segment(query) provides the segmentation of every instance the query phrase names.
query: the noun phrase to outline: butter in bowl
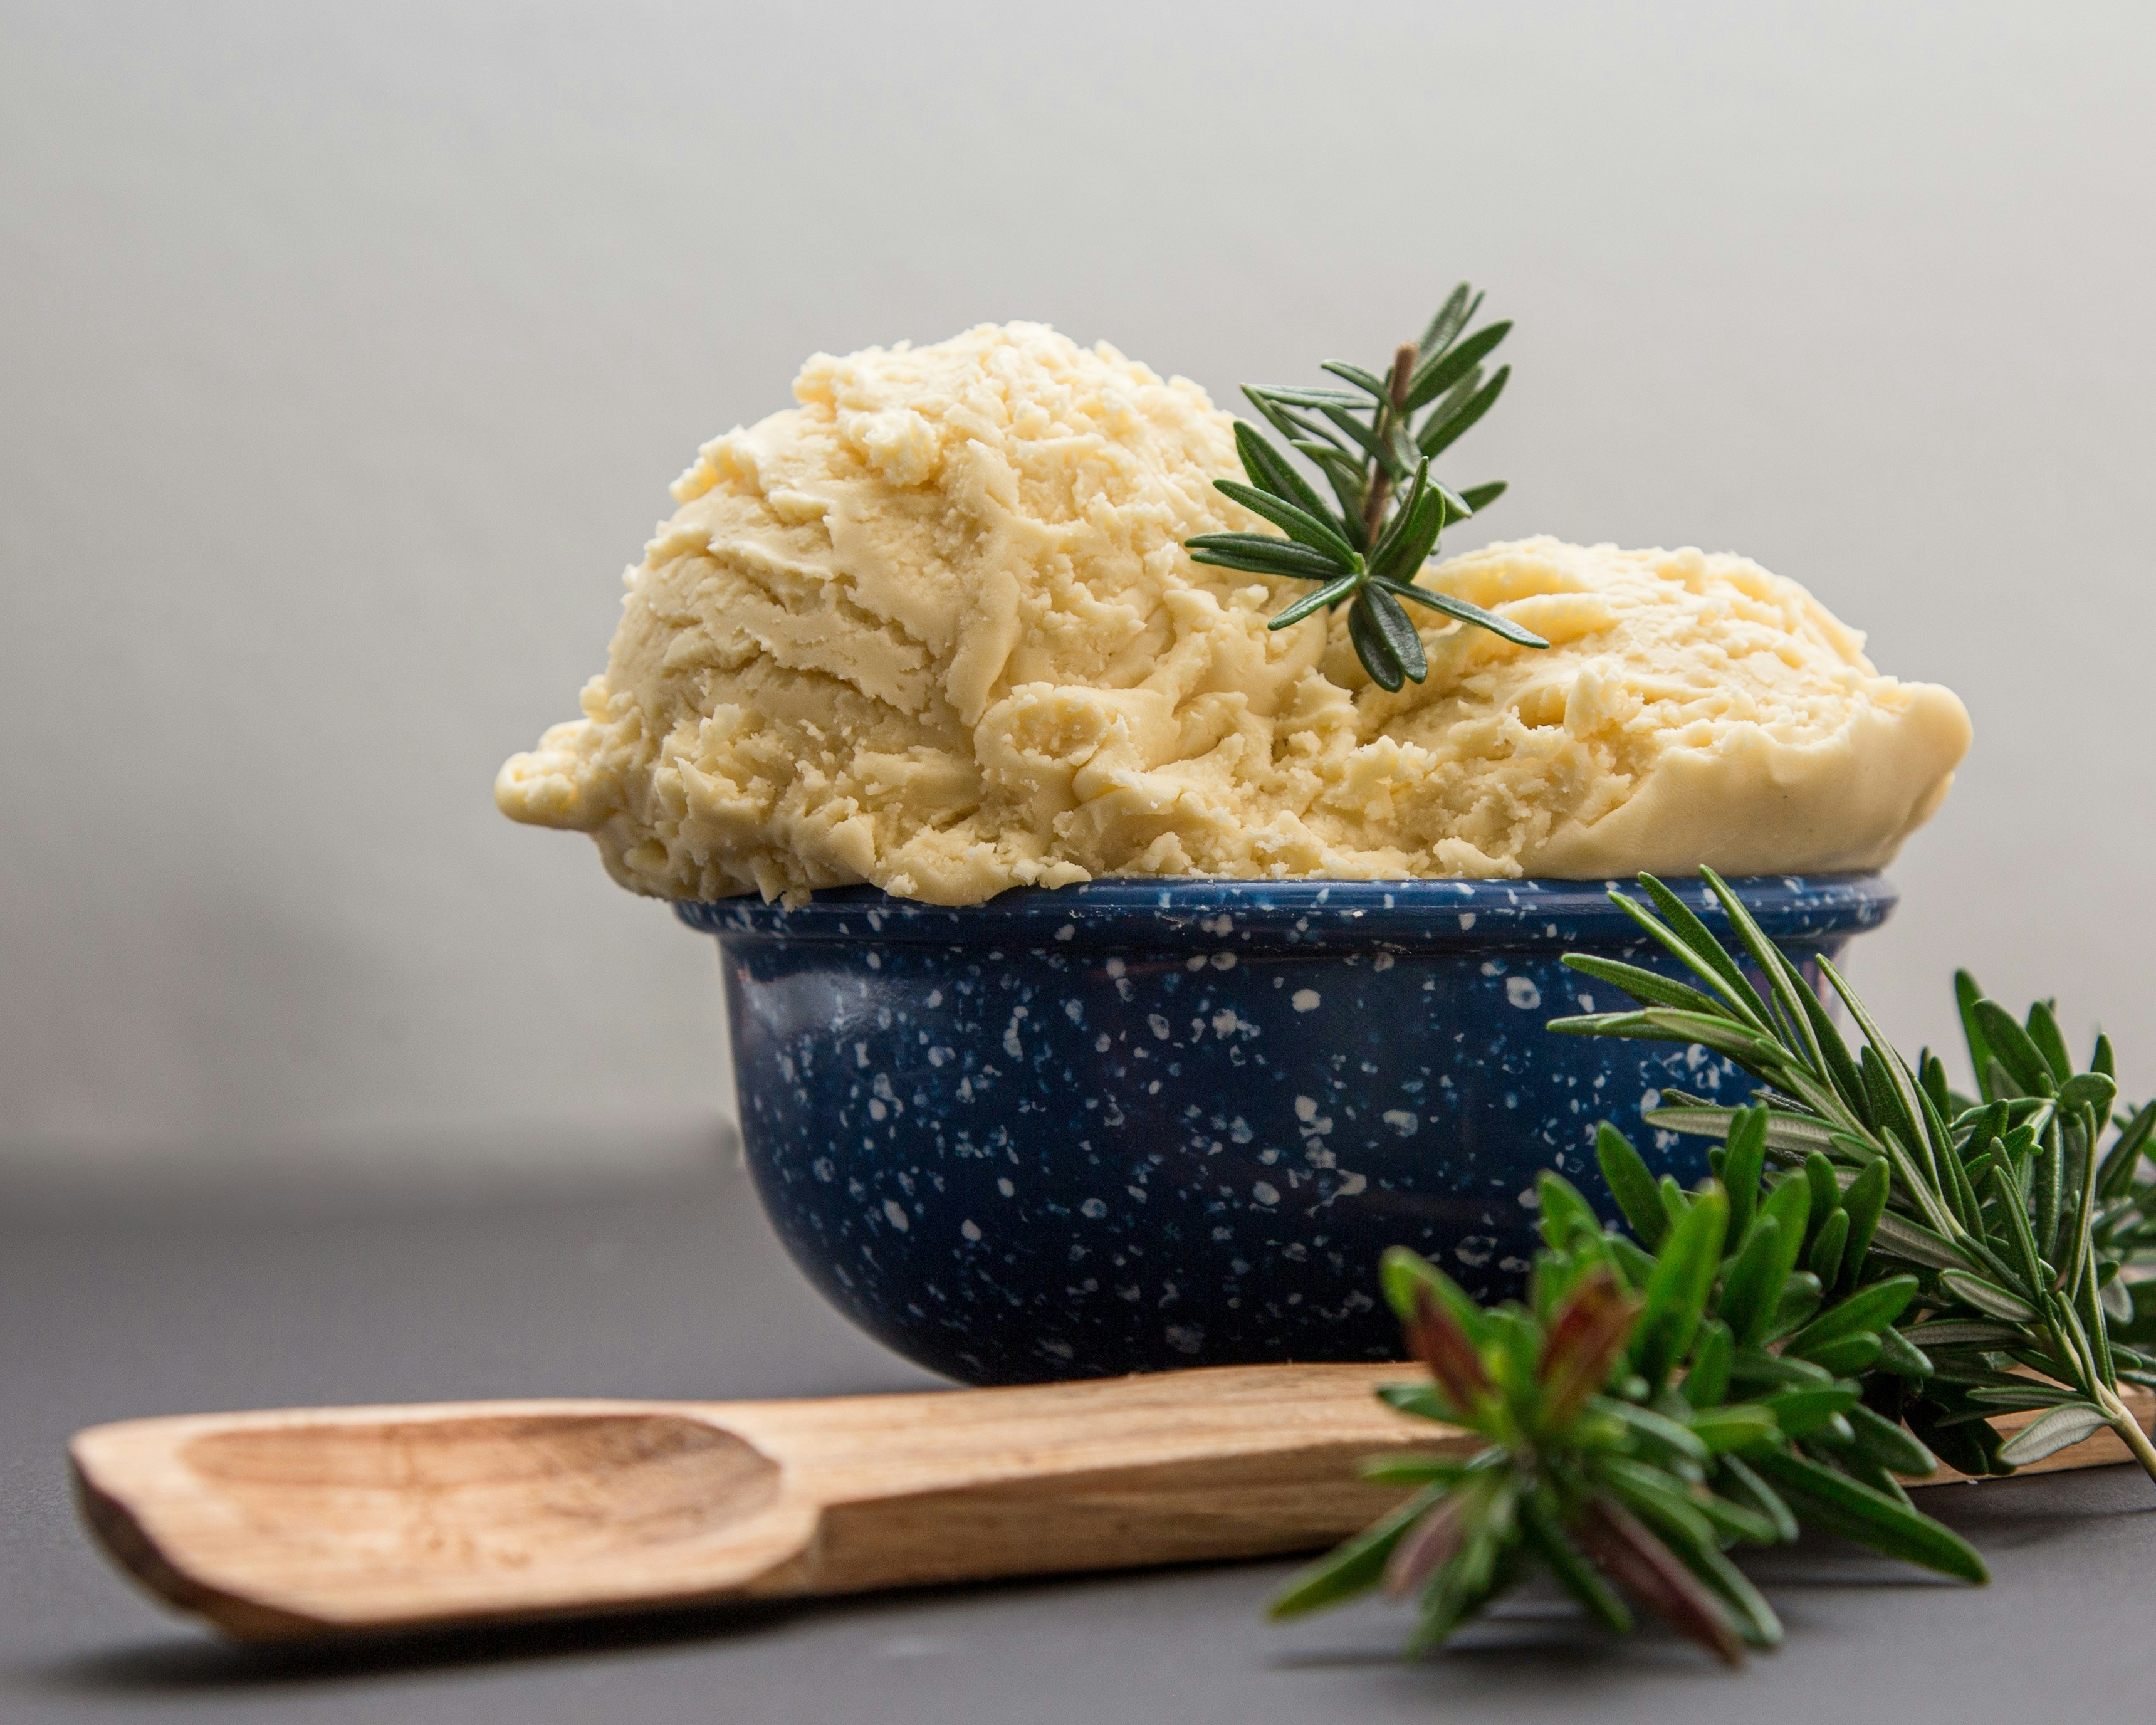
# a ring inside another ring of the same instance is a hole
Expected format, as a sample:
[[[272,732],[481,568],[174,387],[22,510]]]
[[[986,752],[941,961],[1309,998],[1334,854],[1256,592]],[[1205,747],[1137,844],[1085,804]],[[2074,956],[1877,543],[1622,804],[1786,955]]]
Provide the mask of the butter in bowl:
[[[1439,531],[1491,506],[1502,486],[1445,487],[1430,470],[1503,388],[1459,295],[1386,379],[1332,365],[1346,389],[1249,392],[1273,434],[1309,459],[1309,478],[1260,429],[1217,410],[1199,387],[1026,323],[806,363],[791,408],[706,444],[629,583],[607,670],[584,689],[581,715],[502,768],[496,800],[516,819],[591,833],[612,875],[720,939],[744,1137],[759,1189],[787,1245],[825,1295],[886,1343],[953,1378],[992,1384],[1203,1364],[1388,1358],[1399,1345],[1373,1281],[1385,1245],[1412,1246],[1485,1298],[1517,1291],[1532,1250],[1536,1175],[1558,1169],[1614,1217],[1592,1158],[1596,1123],[1615,1120],[1683,1185],[1705,1173],[1701,1146],[1640,1126],[1664,1087],[1736,1103],[1751,1081],[1705,1050],[1549,1035],[1546,1019],[1620,1006],[1558,957],[1573,950],[1661,964],[1608,891],[1636,871],[1722,870],[1764,930],[1800,961],[1834,953],[1894,905],[1880,871],[1944,797],[1970,732],[1953,693],[1878,675],[1851,631],[1799,586],[1738,556],[1521,540],[1431,562]],[[1687,884],[1685,899],[1721,933],[1712,899]]]

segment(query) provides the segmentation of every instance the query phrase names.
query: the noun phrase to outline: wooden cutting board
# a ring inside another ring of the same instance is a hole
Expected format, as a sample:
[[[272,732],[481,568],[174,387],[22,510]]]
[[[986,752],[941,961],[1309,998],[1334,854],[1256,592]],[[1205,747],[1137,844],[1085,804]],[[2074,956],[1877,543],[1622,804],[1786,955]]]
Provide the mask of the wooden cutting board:
[[[134,1420],[86,1430],[69,1446],[79,1500],[89,1528],[116,1563],[160,1598],[246,1640],[288,1639],[1286,1553],[1321,1548],[1372,1521],[1401,1495],[1359,1479],[1355,1464],[1378,1453],[1471,1448],[1467,1435],[1393,1413],[1372,1392],[1419,1372],[1397,1364],[1226,1368],[1043,1386],[809,1400],[716,1403],[562,1400],[275,1411]],[[2116,1435],[2105,1431],[2038,1466],[2041,1470],[2128,1460]],[[2142,1391],[2134,1409],[2146,1425],[2155,1409]]]

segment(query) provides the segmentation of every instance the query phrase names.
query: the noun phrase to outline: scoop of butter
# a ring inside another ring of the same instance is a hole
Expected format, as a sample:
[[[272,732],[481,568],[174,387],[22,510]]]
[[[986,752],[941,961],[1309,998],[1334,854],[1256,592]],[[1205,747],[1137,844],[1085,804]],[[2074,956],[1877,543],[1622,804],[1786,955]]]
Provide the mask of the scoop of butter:
[[[799,405],[710,442],[672,489],[680,506],[632,570],[607,670],[583,690],[583,713],[501,768],[496,801],[514,819],[590,832],[619,882],[660,897],[779,896],[861,881],[937,904],[976,903],[1016,885],[1060,886],[1101,875],[1599,877],[1713,865],[1732,875],[1881,866],[1940,803],[1970,740],[1968,714],[1950,691],[1878,675],[1849,630],[1799,586],[1738,556],[1576,547],[1543,537],[1489,547],[1424,572],[1425,583],[1511,617],[1553,644],[1532,650],[1421,611],[1429,679],[1388,695],[1363,675],[1338,616],[1269,632],[1266,619],[1305,586],[1194,564],[1181,542],[1205,531],[1270,531],[1210,485],[1238,470],[1229,418],[1196,385],[1022,322],[976,328],[944,343],[810,358],[794,385]]]

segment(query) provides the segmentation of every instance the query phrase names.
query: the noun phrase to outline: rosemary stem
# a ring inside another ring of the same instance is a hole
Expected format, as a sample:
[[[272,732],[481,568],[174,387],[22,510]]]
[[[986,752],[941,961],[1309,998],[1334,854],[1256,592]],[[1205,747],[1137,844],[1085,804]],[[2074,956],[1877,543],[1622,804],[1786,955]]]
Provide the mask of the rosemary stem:
[[[1366,549],[1374,544],[1389,495],[1390,484],[1389,478],[1380,465],[1371,483],[1364,511],[1363,535]]]
[[[2105,1413],[2133,1456],[2152,1479],[2156,1479],[2156,1445],[2117,1393],[2099,1384],[2095,1387],[2093,1399],[2099,1408]]]
[[[1374,434],[1380,447],[1387,447],[1394,424],[1404,413],[1407,391],[1418,357],[1417,345],[1411,341],[1402,343],[1397,351],[1389,380],[1389,400],[1374,418]],[[1363,521],[1365,546],[1374,546],[1389,497],[1392,481],[1382,459],[1373,459],[1373,472],[1367,495]]]

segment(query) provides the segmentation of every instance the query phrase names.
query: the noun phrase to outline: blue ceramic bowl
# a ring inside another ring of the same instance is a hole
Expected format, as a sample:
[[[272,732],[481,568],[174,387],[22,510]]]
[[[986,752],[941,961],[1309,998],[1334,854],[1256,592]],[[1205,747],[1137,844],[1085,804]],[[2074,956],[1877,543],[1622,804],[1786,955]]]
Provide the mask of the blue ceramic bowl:
[[[1533,1246],[1537,1173],[1556,1168],[1614,1217],[1592,1155],[1595,1122],[1609,1118],[1634,1135],[1651,1164],[1688,1183],[1704,1175],[1703,1145],[1644,1128],[1639,1115],[1663,1084],[1734,1100],[1749,1093],[1747,1078],[1702,1049],[1548,1034],[1548,1018],[1624,1005],[1611,990],[1558,964],[1574,948],[1674,970],[1594,882],[1115,880],[947,909],[849,889],[795,909],[741,900],[679,906],[683,921],[719,937],[747,1157],[764,1203],[793,1258],[833,1303],[891,1348],[953,1378],[987,1384],[1239,1362],[1397,1358],[1398,1330],[1373,1296],[1379,1253],[1397,1242],[1435,1258],[1478,1296],[1517,1291]],[[1766,931],[1806,966],[1890,914],[1897,894],[1876,875],[1733,882]],[[1696,882],[1682,891],[1717,932],[1727,924]]]

